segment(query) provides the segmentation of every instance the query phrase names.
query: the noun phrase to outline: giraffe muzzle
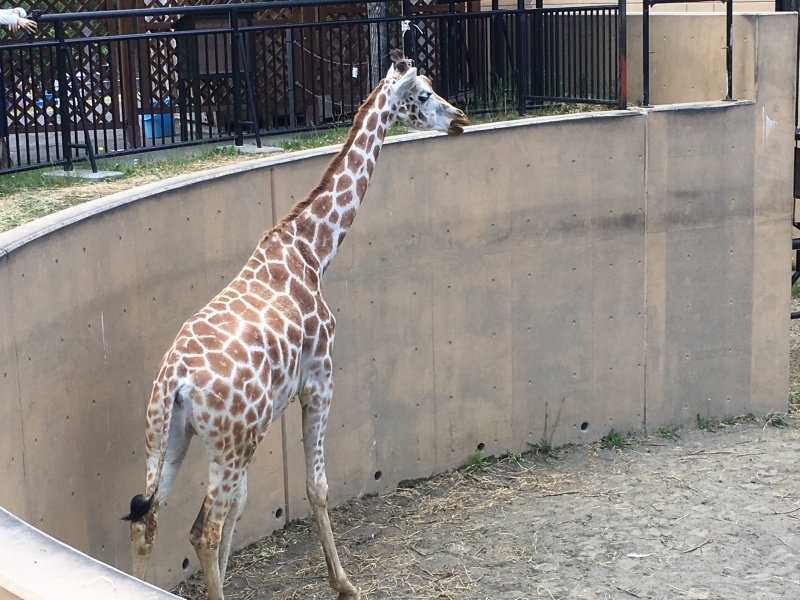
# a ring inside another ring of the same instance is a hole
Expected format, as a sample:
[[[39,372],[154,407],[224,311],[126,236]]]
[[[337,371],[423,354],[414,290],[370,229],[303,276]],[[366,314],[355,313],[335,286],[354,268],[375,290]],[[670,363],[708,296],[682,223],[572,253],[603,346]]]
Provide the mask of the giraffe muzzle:
[[[448,135],[460,135],[463,131],[463,127],[469,125],[469,120],[467,116],[462,112],[458,110],[458,114],[451,120],[447,132]]]

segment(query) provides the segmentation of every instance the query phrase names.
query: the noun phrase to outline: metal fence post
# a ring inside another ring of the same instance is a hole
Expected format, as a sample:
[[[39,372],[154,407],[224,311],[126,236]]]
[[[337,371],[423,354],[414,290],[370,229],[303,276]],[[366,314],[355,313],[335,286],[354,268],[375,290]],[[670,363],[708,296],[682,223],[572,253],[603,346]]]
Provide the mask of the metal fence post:
[[[733,39],[733,0],[727,0],[726,5],[726,59],[727,81],[726,100],[733,100],[733,81],[732,77],[733,61],[732,49]]]
[[[411,21],[412,11],[412,6],[410,0],[402,0],[402,13],[405,19],[409,21],[410,25],[408,32],[409,36],[407,37],[404,32],[402,36],[403,52],[405,56],[414,59],[416,64],[417,57],[415,50],[415,45],[414,41],[415,35],[413,29],[415,24]]]
[[[526,28],[525,0],[517,0],[517,34],[516,45],[517,49],[516,56],[517,67],[516,71],[517,75],[517,89],[518,111],[520,115],[526,115],[526,97],[528,90],[526,84],[526,78],[527,72],[525,62],[526,38],[525,34]]]
[[[643,97],[642,102],[645,107],[650,106],[650,0],[643,0],[642,31],[642,43],[643,53],[642,57],[643,63]]]
[[[57,75],[59,87],[58,91],[61,135],[62,154],[65,162],[64,171],[74,171],[74,166],[72,156],[70,129],[69,106],[69,88],[67,51],[69,51],[65,41],[63,21],[55,21],[55,33],[58,44],[57,49]]]
[[[232,28],[231,41],[231,65],[233,73],[233,91],[235,134],[235,146],[239,147],[243,146],[243,132],[241,108],[241,69],[239,52],[240,38],[238,10],[234,8],[228,13],[229,19],[229,23]]]
[[[619,0],[618,9],[618,20],[617,37],[619,61],[618,62],[618,107],[621,109],[627,109],[627,33],[626,0]]]

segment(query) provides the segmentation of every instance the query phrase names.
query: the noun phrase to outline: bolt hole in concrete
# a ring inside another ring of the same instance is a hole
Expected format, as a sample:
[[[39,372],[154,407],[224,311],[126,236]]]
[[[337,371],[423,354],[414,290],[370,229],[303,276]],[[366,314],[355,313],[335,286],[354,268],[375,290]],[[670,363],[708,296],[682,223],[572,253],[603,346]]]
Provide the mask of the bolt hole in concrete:
[[[374,479],[377,481],[381,479],[382,477],[382,473],[379,469],[378,471],[376,471],[374,475]]]
[[[482,442],[477,445],[477,450],[479,451],[483,451],[485,448],[485,444]]]
[[[589,423],[587,422],[583,422],[580,427],[581,431],[587,431],[589,427]]]
[[[277,519],[278,519],[282,518],[283,514],[283,510],[282,508],[278,508],[275,512],[275,515]]]

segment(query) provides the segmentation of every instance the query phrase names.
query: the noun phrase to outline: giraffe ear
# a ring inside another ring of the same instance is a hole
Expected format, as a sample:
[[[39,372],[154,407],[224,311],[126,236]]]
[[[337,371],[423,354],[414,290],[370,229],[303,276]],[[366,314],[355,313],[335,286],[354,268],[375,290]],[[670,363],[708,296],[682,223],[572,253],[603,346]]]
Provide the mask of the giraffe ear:
[[[416,82],[417,70],[415,67],[410,67],[394,85],[394,91],[396,96],[404,96],[411,90]]]

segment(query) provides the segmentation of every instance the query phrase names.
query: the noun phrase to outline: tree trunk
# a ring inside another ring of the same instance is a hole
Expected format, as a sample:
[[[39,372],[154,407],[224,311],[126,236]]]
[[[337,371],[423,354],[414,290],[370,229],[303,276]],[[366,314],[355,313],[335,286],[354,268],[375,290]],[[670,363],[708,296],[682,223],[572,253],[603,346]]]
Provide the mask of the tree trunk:
[[[389,51],[387,47],[388,41],[387,23],[370,23],[369,28],[370,52],[371,61],[369,78],[370,88],[374,88],[378,83],[385,73]],[[369,2],[367,5],[367,13],[369,19],[382,18],[387,17],[387,4],[384,2]]]

